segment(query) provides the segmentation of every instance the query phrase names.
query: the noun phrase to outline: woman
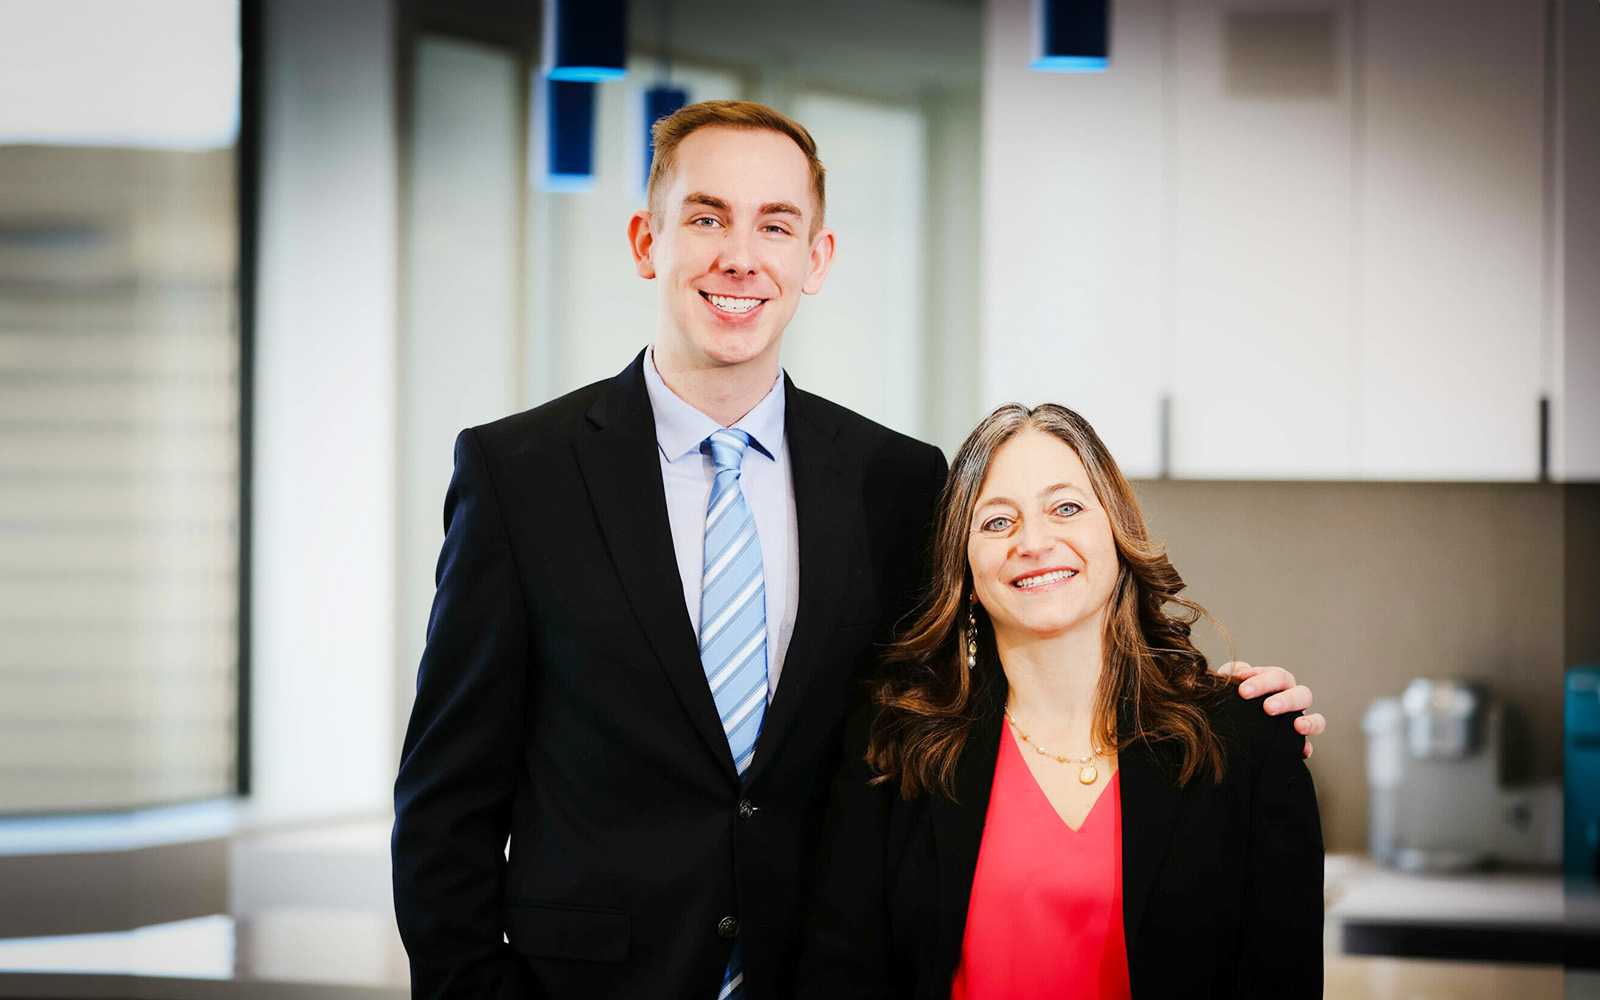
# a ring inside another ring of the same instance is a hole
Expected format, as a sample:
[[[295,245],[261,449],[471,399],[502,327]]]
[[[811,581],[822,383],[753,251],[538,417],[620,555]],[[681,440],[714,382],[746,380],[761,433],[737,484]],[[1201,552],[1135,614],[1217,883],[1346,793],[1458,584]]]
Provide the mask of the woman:
[[[866,753],[839,779],[819,860],[818,896],[798,993],[803,997],[1179,997],[1321,996],[1322,846],[1315,796],[1291,717],[1269,717],[1209,672],[1189,633],[1204,609],[1177,596],[1184,585],[1158,544],[1151,543],[1133,491],[1088,423],[1065,407],[1008,405],[988,416],[964,443],[951,467],[935,541],[933,585],[920,616],[890,651],[887,674],[850,727]]]

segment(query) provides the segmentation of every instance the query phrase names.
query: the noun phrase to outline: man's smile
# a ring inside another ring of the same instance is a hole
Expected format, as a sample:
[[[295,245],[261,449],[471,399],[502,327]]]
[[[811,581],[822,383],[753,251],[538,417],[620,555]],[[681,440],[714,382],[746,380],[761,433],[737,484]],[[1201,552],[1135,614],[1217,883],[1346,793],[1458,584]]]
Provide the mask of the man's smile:
[[[762,304],[766,299],[711,294],[703,291],[698,293],[720,311],[735,314],[747,312]]]

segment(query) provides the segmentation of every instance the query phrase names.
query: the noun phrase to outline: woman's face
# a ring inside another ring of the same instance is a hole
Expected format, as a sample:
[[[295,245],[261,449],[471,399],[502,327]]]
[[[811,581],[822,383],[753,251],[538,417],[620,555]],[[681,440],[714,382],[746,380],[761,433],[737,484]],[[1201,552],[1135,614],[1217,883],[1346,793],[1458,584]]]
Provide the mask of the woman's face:
[[[1092,488],[1081,459],[1067,444],[1050,434],[1032,429],[1020,432],[997,450],[982,486],[969,526],[968,558],[977,598],[991,619],[998,641],[1005,645],[1067,634],[1084,629],[1100,630],[1119,571],[1119,560],[1108,517]]]

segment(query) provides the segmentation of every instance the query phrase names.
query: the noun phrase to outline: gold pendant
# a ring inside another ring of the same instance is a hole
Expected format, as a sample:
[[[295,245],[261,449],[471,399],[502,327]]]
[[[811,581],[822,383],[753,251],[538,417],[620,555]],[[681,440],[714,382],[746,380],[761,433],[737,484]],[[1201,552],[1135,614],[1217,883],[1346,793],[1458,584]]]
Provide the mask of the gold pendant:
[[[1094,784],[1098,776],[1098,771],[1094,765],[1091,764],[1081,767],[1078,777],[1081,784],[1090,785]]]

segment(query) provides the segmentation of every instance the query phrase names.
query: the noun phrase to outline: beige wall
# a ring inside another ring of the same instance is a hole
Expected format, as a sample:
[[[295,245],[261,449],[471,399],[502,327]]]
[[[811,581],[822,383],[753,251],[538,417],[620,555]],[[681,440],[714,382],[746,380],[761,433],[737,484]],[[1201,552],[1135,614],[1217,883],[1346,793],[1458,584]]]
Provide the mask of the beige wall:
[[[1242,660],[1284,665],[1312,687],[1329,726],[1312,759],[1329,850],[1365,850],[1367,813],[1361,714],[1374,699],[1398,694],[1415,675],[1445,675],[1482,680],[1524,712],[1530,727],[1527,761],[1531,778],[1555,778],[1561,771],[1561,672],[1569,657],[1600,657],[1583,630],[1564,620],[1580,607],[1595,607],[1593,552],[1582,530],[1564,530],[1568,509],[1593,533],[1596,488],[1530,484],[1267,483],[1147,481],[1138,484],[1150,522],[1190,587],[1189,596],[1204,604],[1231,632]],[[1201,636],[1203,649],[1220,661],[1223,648],[1213,635]]]

